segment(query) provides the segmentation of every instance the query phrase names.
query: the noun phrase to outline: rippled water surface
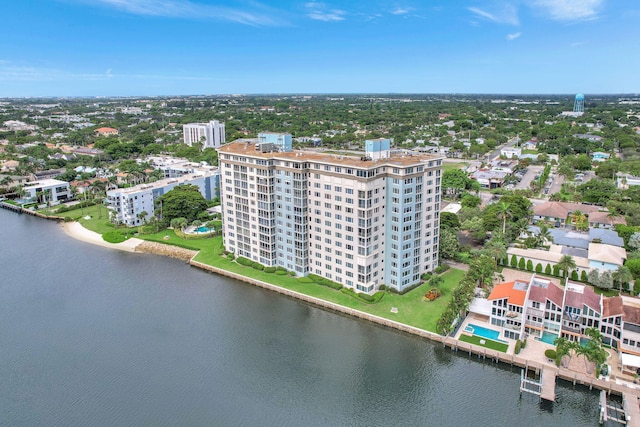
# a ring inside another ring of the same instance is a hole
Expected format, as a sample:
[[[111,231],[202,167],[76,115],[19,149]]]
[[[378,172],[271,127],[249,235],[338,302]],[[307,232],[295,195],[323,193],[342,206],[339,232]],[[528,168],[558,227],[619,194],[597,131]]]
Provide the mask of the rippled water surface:
[[[67,237],[57,224],[0,209],[2,274],[0,284],[0,425],[133,426],[332,425],[511,426],[597,426],[597,393],[564,384],[558,387],[556,404],[542,404],[532,396],[518,396],[519,369],[493,365],[408,335],[309,306],[252,286],[200,271],[179,261],[149,255],[122,253],[82,243]]]

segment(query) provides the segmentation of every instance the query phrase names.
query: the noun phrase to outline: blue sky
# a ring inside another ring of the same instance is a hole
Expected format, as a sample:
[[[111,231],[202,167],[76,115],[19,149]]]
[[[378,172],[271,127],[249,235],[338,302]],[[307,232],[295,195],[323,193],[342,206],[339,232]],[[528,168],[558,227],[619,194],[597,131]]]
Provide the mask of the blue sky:
[[[275,1],[155,0],[18,0],[2,2],[3,27],[0,42],[0,97],[41,96],[112,96],[262,93],[470,93],[640,93],[640,2],[636,0],[407,0],[389,1],[367,0],[312,2],[288,0]]]

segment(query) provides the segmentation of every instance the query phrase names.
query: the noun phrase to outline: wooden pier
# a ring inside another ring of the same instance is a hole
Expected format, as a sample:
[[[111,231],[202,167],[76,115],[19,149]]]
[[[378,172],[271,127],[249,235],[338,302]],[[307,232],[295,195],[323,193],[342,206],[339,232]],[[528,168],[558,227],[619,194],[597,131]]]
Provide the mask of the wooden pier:
[[[556,378],[557,372],[553,369],[547,369],[542,369],[541,375],[542,383],[541,398],[551,402],[555,401],[555,396]]]
[[[528,377],[529,370],[528,365],[526,368],[521,370],[521,376],[520,393],[525,392],[536,395],[540,398],[551,402],[555,401],[556,371],[551,369],[544,369],[540,370],[539,380],[533,379]]]

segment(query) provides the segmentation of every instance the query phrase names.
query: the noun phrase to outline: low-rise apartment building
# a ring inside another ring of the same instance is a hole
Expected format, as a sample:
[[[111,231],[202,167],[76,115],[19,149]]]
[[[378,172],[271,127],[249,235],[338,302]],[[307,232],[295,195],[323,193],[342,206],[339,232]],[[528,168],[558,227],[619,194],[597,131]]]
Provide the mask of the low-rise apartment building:
[[[137,226],[145,223],[154,215],[156,199],[179,185],[196,185],[205,199],[210,200],[217,196],[216,191],[218,187],[219,177],[217,170],[208,170],[186,175],[176,178],[168,178],[151,183],[141,184],[127,188],[120,188],[107,191],[106,205],[111,211],[112,221],[124,224],[128,226]]]

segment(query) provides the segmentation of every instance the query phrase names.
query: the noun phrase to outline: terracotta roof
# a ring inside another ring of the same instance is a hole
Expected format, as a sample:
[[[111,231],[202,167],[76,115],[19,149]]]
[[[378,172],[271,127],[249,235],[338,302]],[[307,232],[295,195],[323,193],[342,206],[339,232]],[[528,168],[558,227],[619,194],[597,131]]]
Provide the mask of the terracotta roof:
[[[623,314],[623,301],[621,296],[603,298],[602,305],[603,305],[602,318],[610,317]]]
[[[547,202],[534,207],[534,215],[539,216],[566,219],[571,212],[579,211],[588,214],[592,212],[596,212],[600,209],[595,206],[577,203],[561,202]]]
[[[601,296],[595,293],[591,287],[573,282],[568,282],[565,291],[565,296],[564,305],[583,309],[584,304],[596,312],[600,312],[600,304]]]
[[[322,153],[310,151],[296,151],[284,152],[262,153],[256,150],[255,142],[250,141],[240,140],[224,145],[218,149],[219,153],[245,155],[254,158],[258,158],[295,161],[303,161],[341,165],[359,167],[368,169],[388,165],[392,166],[395,165],[403,166],[423,164],[424,161],[442,159],[442,156],[421,154],[401,155],[396,155],[375,161],[369,160],[361,160],[362,157]]]
[[[626,303],[623,307],[624,315],[624,321],[630,323],[637,324],[635,325],[640,325],[640,307],[633,305],[626,305]]]
[[[102,133],[117,132],[117,129],[106,127],[102,127],[97,129],[96,128],[95,132]]]
[[[538,302],[545,304],[548,299],[558,306],[562,306],[563,302],[564,293],[563,289],[551,281],[537,279],[532,281],[532,285],[529,294],[529,299]]]
[[[522,290],[514,289],[514,285],[518,282],[513,281],[495,285],[491,293],[487,299],[490,300],[494,300],[508,298],[508,303],[513,305],[524,306],[526,295],[526,291]]]
[[[624,216],[619,215],[610,217],[611,212],[603,212],[599,211],[597,212],[593,212],[589,213],[588,217],[588,221],[591,223],[604,224],[609,225],[622,224],[626,225],[627,224]]]

